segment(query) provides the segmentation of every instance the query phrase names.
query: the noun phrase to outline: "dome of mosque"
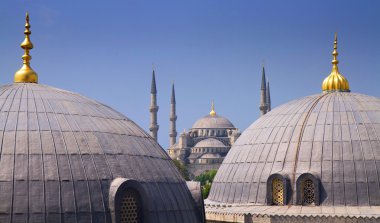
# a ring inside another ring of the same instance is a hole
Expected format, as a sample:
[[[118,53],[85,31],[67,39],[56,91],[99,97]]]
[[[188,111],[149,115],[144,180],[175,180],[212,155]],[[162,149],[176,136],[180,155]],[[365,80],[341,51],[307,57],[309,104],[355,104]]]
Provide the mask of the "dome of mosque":
[[[154,139],[131,120],[108,106],[75,93],[43,85],[37,83],[37,75],[29,66],[29,51],[27,48],[23,57],[27,72],[18,72],[15,76],[15,83],[0,87],[0,134],[1,140],[0,155],[0,222],[195,222],[201,222],[202,217],[185,182],[167,154]],[[30,32],[25,31],[28,41]],[[31,26],[27,23],[27,30]]]
[[[227,118],[217,115],[214,109],[214,103],[212,103],[212,109],[209,115],[205,116],[200,119],[196,121],[192,127],[192,129],[220,129],[225,128],[223,129],[235,128],[233,124]]]
[[[231,128],[235,128],[233,124],[226,118],[218,115],[213,116],[209,115],[207,115],[196,121],[192,127],[192,129],[209,129],[224,128],[226,129]]]
[[[254,216],[285,216],[306,217],[296,222],[306,222],[307,216],[352,217],[374,217],[379,218],[380,190],[380,99],[376,97],[350,92],[348,81],[344,78],[335,78],[331,77],[338,74],[336,52],[337,39],[335,36],[333,68],[330,77],[332,82],[328,89],[323,83],[323,93],[310,96],[295,100],[278,107],[261,117],[245,130],[232,147],[223,162],[214,180],[208,199],[208,204],[231,204],[240,205],[242,209],[236,208],[226,208],[222,211],[215,208],[208,208],[208,214],[220,211],[224,213],[241,213],[247,211]],[[343,213],[338,213],[342,206],[351,206]],[[321,205],[325,208],[316,207]]]

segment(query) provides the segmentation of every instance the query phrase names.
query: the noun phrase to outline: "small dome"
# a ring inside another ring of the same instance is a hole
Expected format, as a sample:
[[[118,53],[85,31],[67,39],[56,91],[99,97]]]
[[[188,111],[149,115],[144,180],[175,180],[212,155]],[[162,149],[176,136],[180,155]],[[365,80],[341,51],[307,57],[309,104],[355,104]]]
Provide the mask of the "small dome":
[[[201,159],[217,159],[221,158],[221,155],[217,153],[207,153],[205,154],[204,154],[200,157],[198,158]]]
[[[215,148],[226,147],[222,142],[216,139],[212,138],[207,138],[209,139],[205,139],[197,143],[194,147],[197,148]]]
[[[194,125],[193,124],[192,129],[212,129],[225,128],[223,129],[235,128],[234,126],[228,119],[218,115],[208,115],[196,121]]]
[[[284,104],[258,119],[249,128],[245,130],[230,150],[218,171],[210,192],[209,199],[215,202],[265,205],[268,197],[266,184],[269,177],[276,173],[289,179],[291,190],[289,205],[296,205],[297,180],[305,174],[311,174],[320,181],[319,198],[322,206],[380,206],[380,179],[378,173],[380,173],[380,108],[380,99],[375,97],[360,94],[344,92],[333,92],[310,96]]]
[[[109,107],[78,94],[34,83],[19,83],[0,87],[0,133],[2,140],[0,166],[0,222],[11,222],[9,216],[18,215],[13,221],[21,222],[32,221],[41,222],[43,218],[48,222],[83,222],[110,222],[109,194],[112,187],[111,182],[118,178],[130,179],[139,182],[149,198],[143,201],[149,209],[144,210],[145,222],[199,222],[193,200],[185,182],[167,154],[153,138],[131,120]]]

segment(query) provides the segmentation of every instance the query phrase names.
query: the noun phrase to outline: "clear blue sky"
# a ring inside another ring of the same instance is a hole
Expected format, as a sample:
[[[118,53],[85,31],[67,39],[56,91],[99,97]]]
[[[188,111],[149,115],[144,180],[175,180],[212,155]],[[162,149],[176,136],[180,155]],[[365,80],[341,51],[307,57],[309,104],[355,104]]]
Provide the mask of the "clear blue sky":
[[[29,10],[31,16],[32,34],[31,38],[35,46],[31,53],[33,57],[32,65],[39,75],[40,83],[76,92],[104,103],[123,113],[147,130],[149,123],[149,108],[152,62],[156,65],[159,111],[159,141],[165,149],[168,144],[170,89],[173,80],[176,85],[178,121],[177,126],[179,131],[190,128],[195,121],[209,112],[211,100],[215,100],[217,114],[227,117],[240,129],[246,129],[258,116],[259,95],[261,67],[264,62],[271,85],[273,107],[294,99],[321,92],[322,79],[329,74],[331,68],[333,33],[338,31],[340,70],[350,82],[352,91],[380,97],[380,1],[300,1],[273,1],[193,0],[189,1],[175,0],[146,1],[142,0],[128,1],[78,1],[0,0],[0,84],[12,83],[14,73],[21,65],[22,51],[19,46],[23,39],[24,13]]]

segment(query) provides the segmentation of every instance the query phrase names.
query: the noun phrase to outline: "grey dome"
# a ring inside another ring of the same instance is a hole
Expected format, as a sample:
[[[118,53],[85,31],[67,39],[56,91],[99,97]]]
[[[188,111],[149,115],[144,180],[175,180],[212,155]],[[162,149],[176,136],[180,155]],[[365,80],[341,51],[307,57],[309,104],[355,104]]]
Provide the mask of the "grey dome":
[[[193,124],[192,129],[207,129],[230,128],[235,128],[234,126],[228,119],[218,115],[213,116],[209,115],[207,115],[196,121],[194,125]]]
[[[215,148],[226,147],[222,142],[216,139],[212,138],[209,138],[202,140],[197,143],[194,147],[197,148]]]
[[[111,180],[120,177],[135,180],[139,182],[149,198],[144,201],[150,209],[144,209],[144,219],[148,222],[198,222],[194,201],[184,181],[166,153],[153,139],[132,121],[109,107],[74,93],[38,84],[14,84],[0,87],[0,135],[1,139],[0,176],[0,222],[44,222],[111,222],[110,210],[108,199]]]
[[[291,191],[291,198],[289,205],[295,205],[296,188],[295,181],[301,174],[308,173],[312,174],[320,179],[320,204],[324,206],[380,206],[380,140],[380,99],[362,94],[336,92],[311,96],[290,102],[275,109],[258,119],[241,135],[225,158],[216,176],[208,199],[212,202],[266,205],[267,182],[269,175],[277,173],[289,177]]]

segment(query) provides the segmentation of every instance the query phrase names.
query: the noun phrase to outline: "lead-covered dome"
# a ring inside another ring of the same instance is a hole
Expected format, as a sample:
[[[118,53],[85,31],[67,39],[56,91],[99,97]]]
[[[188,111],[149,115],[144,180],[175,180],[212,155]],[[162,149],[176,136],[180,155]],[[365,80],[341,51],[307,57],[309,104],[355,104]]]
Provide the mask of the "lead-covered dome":
[[[202,140],[197,143],[194,147],[199,148],[211,148],[226,147],[221,141],[214,138],[208,138],[203,140]]]
[[[289,102],[273,110],[260,118],[244,131],[225,158],[216,176],[210,193],[209,200],[222,203],[255,204],[259,205],[272,204],[308,204],[330,206],[380,206],[380,138],[380,98],[355,93],[335,92],[315,95]],[[276,191],[281,185],[282,191]],[[274,181],[277,177],[281,181]]]
[[[132,185],[137,186],[134,182],[138,182],[140,191],[145,191],[142,195],[144,222],[199,222],[194,201],[184,181],[166,153],[153,139],[131,120],[109,107],[75,93],[33,83],[22,83],[2,86],[0,90],[0,134],[1,140],[0,155],[0,222],[43,222],[111,222],[111,211],[116,208],[108,206],[112,194],[117,188],[110,189],[111,182],[122,178],[132,180]],[[118,180],[117,185],[124,181]]]
[[[217,128],[224,129],[230,129],[235,128],[233,124],[226,118],[215,114],[216,115],[209,115],[205,116],[200,119],[196,121],[192,127],[192,129],[219,129]]]

